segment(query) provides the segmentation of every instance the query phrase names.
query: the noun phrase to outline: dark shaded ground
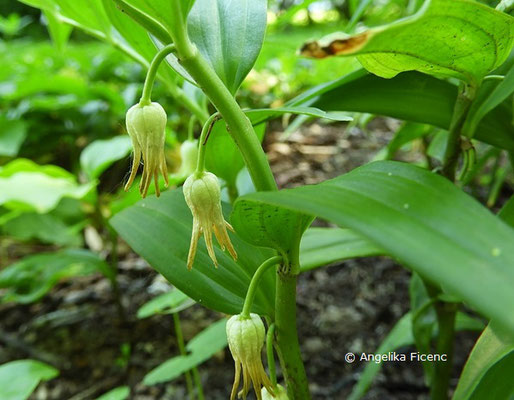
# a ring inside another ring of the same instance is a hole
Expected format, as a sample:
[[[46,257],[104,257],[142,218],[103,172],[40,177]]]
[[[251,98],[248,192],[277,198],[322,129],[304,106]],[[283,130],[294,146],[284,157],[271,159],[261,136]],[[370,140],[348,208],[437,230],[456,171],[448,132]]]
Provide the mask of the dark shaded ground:
[[[184,381],[180,379],[167,384],[147,387],[139,383],[148,371],[178,353],[171,316],[158,316],[138,321],[135,316],[138,308],[152,297],[168,288],[167,283],[124,245],[120,244],[121,257],[119,283],[128,321],[120,320],[108,281],[99,277],[80,278],[60,285],[40,303],[29,306],[0,305],[0,363],[19,358],[37,358],[61,368],[60,377],[39,387],[31,399],[94,399],[111,388],[127,384],[133,388],[131,399],[185,399]],[[350,261],[305,273],[298,280],[298,313],[300,341],[314,399],[338,400],[346,398],[364,366],[362,362],[346,363],[343,358],[347,352],[373,352],[394,324],[409,308],[408,293],[409,272],[385,257]],[[267,139],[267,149],[279,186],[286,187],[314,183],[336,176],[368,161],[388,140],[396,122],[389,120],[377,120],[370,127],[374,134],[366,135],[358,129],[346,130],[341,126],[312,125],[291,136],[287,142],[277,142],[278,133],[271,132]],[[386,363],[366,398],[383,400],[428,399],[421,366],[417,363]],[[227,399],[233,379],[233,362],[227,350],[217,355],[201,366],[200,371],[207,399]],[[185,339],[189,339],[220,316],[197,305],[181,313]],[[477,334],[458,334],[454,383]]]

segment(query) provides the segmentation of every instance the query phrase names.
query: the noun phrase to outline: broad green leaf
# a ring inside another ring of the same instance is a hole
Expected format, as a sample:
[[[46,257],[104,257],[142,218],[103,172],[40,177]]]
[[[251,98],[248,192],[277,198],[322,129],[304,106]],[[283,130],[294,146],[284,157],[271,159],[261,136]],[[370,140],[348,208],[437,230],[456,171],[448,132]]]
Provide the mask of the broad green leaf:
[[[0,156],[4,156],[13,157],[17,155],[20,148],[27,135],[28,126],[24,121],[18,120],[10,120],[1,114],[0,115]]]
[[[97,37],[107,38],[111,38],[113,32],[110,31],[110,23],[108,18],[105,13],[101,4],[101,0],[19,0],[24,3],[43,10],[52,12],[55,17],[62,21],[78,27]]]
[[[248,202],[242,200],[237,202],[237,206],[235,206],[231,215],[231,221],[232,225],[238,234],[246,241],[256,246],[272,248],[278,251],[286,262],[298,263],[300,241],[304,232],[312,222],[313,218],[311,216],[292,211],[281,207],[272,206],[262,203]]]
[[[217,74],[231,92],[235,93],[246,76],[250,71],[256,60],[262,46],[266,27],[267,9],[267,0],[196,0],[188,17],[188,31],[191,39],[210,63]]]
[[[358,234],[349,229],[319,228],[308,228],[302,238],[300,246],[300,266],[302,271],[306,271],[338,261],[352,258],[367,257],[386,254],[385,252]]]
[[[27,359],[9,362],[0,366],[0,398],[3,400],[27,400],[40,382],[50,380],[59,375],[59,371],[48,365],[39,361]]]
[[[215,249],[219,267],[215,268],[207,253],[203,237],[199,243],[195,263],[192,270],[188,271],[186,264],[192,229],[192,215],[179,188],[164,193],[160,198],[147,198],[115,215],[110,222],[123,239],[154,268],[177,288],[202,305],[229,314],[236,314],[241,311],[246,292],[254,272],[262,262],[271,256],[273,252],[263,249],[259,249],[249,245],[236,235],[229,234],[238,255],[237,262],[219,248],[215,239]],[[254,303],[254,311],[262,315],[274,315],[274,274],[270,271],[263,278]]]
[[[9,219],[3,224],[2,229],[3,233],[17,239],[25,241],[35,239],[45,243],[51,243],[59,245],[76,246],[82,246],[82,241],[76,230],[65,224],[63,220],[51,214],[40,214],[32,212],[28,212]]]
[[[238,174],[245,164],[240,152],[232,138],[228,132],[223,121],[221,121],[215,124],[206,144],[205,157],[206,168],[233,187],[235,185]],[[265,133],[266,124],[262,124],[255,127],[255,132],[261,142]]]
[[[130,138],[127,136],[117,136],[110,139],[102,140],[97,140],[89,144],[82,152],[80,156],[80,163],[82,168],[91,180],[97,179],[111,164],[127,156],[130,152],[132,148],[132,144]]]
[[[377,114],[414,122],[428,124],[445,129],[449,128],[457,93],[457,87],[451,83],[423,74],[415,72],[409,72],[403,73],[391,79],[385,79],[366,73],[362,70],[358,70],[339,79],[313,88],[288,102],[287,106],[295,106],[311,102],[311,105],[326,111],[351,111]],[[506,107],[502,104],[491,111],[480,122],[476,131],[475,138],[479,140],[510,151],[514,151],[514,138],[512,134],[512,107]]]
[[[99,271],[106,276],[112,279],[112,273],[108,265],[95,254],[87,250],[79,249],[68,249],[51,253],[43,253],[26,257],[2,270],[0,274],[0,288],[7,289],[1,299],[2,303],[11,301],[25,304],[37,301],[49,291],[59,281],[76,276],[88,275]]]
[[[212,324],[192,339],[186,346],[189,354],[172,358],[151,371],[146,375],[143,381],[145,385],[152,385],[173,380],[185,372],[202,363],[224,348],[227,344],[225,329],[226,329],[226,319],[222,319]]]
[[[46,212],[56,207],[60,200],[65,197],[78,198],[83,198],[92,188],[91,184],[80,185],[76,183],[74,176],[68,172],[56,166],[40,166],[28,160],[15,160],[0,169],[0,204],[9,209],[17,209],[42,213]]]
[[[130,388],[127,386],[121,386],[116,388],[115,388],[97,398],[96,400],[125,400],[129,398],[130,394]]]
[[[510,399],[514,391],[514,387],[512,384],[512,377],[514,373],[514,342],[511,334],[503,332],[492,324],[488,325],[476,343],[464,367],[457,387],[452,400],[485,399]]]
[[[137,317],[141,319],[149,317],[158,314],[170,314],[179,312],[195,304],[195,302],[186,295],[177,289],[174,289],[158,296],[144,304],[137,312]]]
[[[514,39],[514,18],[474,1],[466,0],[428,0],[416,15],[379,27],[373,28],[352,36],[328,37],[321,41],[308,43],[302,48],[302,54],[313,57],[322,58],[333,55],[357,55],[360,62],[368,71],[385,78],[391,78],[401,72],[414,70],[434,75],[440,75],[457,78],[472,84],[477,85],[486,74],[502,64],[510,53]]]
[[[514,333],[514,317],[510,305],[514,303],[514,254],[513,249],[514,231],[475,200],[461,191],[444,178],[417,167],[402,163],[386,161],[368,164],[347,174],[320,184],[276,192],[262,192],[244,196],[236,201],[235,208],[240,201],[284,207],[299,212],[315,215],[357,232],[430,281],[440,284],[446,292],[457,297],[479,312],[494,320]],[[466,285],[461,284],[465,275]]]
[[[386,354],[410,345],[414,345],[414,338],[412,334],[412,313],[408,312],[395,325],[382,342],[374,354]],[[353,388],[348,400],[357,400],[363,397],[371,385],[375,376],[376,376],[382,367],[382,363],[368,362],[365,367],[356,384]],[[455,331],[472,330],[480,330],[484,326],[464,313],[457,312]],[[409,359],[410,354],[406,353],[406,358]]]

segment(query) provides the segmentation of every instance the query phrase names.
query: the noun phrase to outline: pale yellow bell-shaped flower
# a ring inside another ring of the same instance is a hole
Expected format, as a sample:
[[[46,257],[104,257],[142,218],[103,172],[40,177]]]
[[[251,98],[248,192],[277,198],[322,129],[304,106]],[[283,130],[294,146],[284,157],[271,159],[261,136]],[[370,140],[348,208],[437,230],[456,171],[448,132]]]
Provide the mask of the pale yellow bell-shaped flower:
[[[235,377],[230,399],[231,400],[235,399],[240,384],[241,374],[243,375],[243,387],[238,396],[245,398],[252,384],[258,400],[263,400],[261,393],[261,388],[264,387],[270,394],[274,394],[273,386],[263,367],[261,353],[265,338],[265,327],[259,315],[251,313],[248,317],[240,315],[235,315],[228,320],[226,327],[227,339],[229,347],[235,362]]]
[[[166,163],[164,154],[165,134],[165,130],[167,119],[166,113],[159,103],[154,102],[146,104],[138,103],[129,109],[126,116],[126,125],[128,133],[132,141],[134,153],[133,163],[130,176],[124,190],[129,189],[135,178],[142,156],[144,165],[142,177],[139,189],[142,197],[146,197],[150,183],[154,181],[157,196],[161,196],[158,181],[158,177],[159,171],[163,176],[167,187],[168,184],[168,176]]]
[[[274,389],[274,394],[272,394],[265,388],[267,387],[263,387],[261,391],[262,400],[289,400],[287,393],[287,392],[284,387],[280,386],[282,385],[277,385]]]
[[[217,267],[217,261],[213,245],[212,234],[214,234],[223,251],[227,249],[233,258],[237,260],[237,255],[228,235],[227,228],[233,232],[233,228],[229,223],[225,221],[222,212],[220,187],[217,176],[209,172],[195,173],[187,178],[183,186],[184,197],[193,215],[193,229],[187,263],[188,270],[192,268],[196,253],[198,241],[203,232],[209,256]]]

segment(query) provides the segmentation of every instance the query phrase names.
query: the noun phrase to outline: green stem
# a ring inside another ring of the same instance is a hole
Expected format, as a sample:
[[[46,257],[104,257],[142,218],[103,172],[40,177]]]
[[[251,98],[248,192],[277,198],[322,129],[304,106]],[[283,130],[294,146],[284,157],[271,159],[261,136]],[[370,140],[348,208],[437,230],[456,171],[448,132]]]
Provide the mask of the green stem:
[[[117,8],[122,12],[126,14],[146,30],[156,37],[162,44],[167,44],[172,42],[171,36],[164,27],[156,20],[127,3],[123,0],[113,0]]]
[[[458,96],[454,108],[452,118],[450,125],[446,149],[443,160],[442,175],[444,176],[453,182],[455,178],[456,167],[461,149],[461,131],[466,119],[471,104],[474,97],[475,89],[471,87],[462,84],[459,90]]]
[[[438,323],[438,335],[436,349],[436,353],[441,355],[445,354],[447,357],[446,361],[440,361],[435,363],[434,370],[434,374],[431,386],[430,395],[431,400],[447,400],[450,381],[453,363],[453,353],[455,329],[455,322],[457,307],[456,303],[437,302],[435,305]]]
[[[268,329],[267,336],[266,347],[268,364],[270,379],[272,384],[275,389],[277,385],[276,369],[275,364],[273,344],[274,340],[275,328],[275,324],[271,324]]]
[[[183,337],[180,320],[178,313],[173,313],[172,315],[173,317],[175,333],[179,350],[181,355],[185,356],[187,354]],[[194,395],[194,391],[192,379],[190,371],[186,371],[184,374],[185,376],[186,384],[190,399],[194,400],[195,396]]]
[[[171,0],[174,22],[170,27],[170,32],[177,50],[179,61],[193,78],[222,116],[227,126],[229,133],[238,147],[257,191],[273,191],[278,189],[264,151],[250,121],[241,109],[230,92],[188,38],[181,8],[182,0]],[[305,371],[301,357],[297,334],[296,321],[296,275],[277,273],[276,311],[277,347],[288,389],[290,400],[309,400],[310,396]]]
[[[265,261],[258,267],[253,276],[250,283],[246,296],[242,311],[240,315],[244,318],[249,318],[251,309],[255,295],[260,279],[265,272],[271,267],[282,262],[282,256],[275,256],[270,258]]]
[[[187,140],[190,141],[194,141],[194,126],[197,120],[196,116],[193,115],[190,119],[188,125],[188,136]]]
[[[149,104],[151,101],[151,95],[157,71],[161,63],[170,53],[175,51],[175,46],[173,43],[162,48],[153,58],[146,76],[142,96],[139,104]]]
[[[205,169],[205,153],[207,140],[210,133],[214,125],[221,117],[218,112],[210,116],[207,120],[203,126],[201,134],[199,140],[199,149],[197,163],[197,167],[195,173],[196,176],[199,177]]]
[[[505,76],[503,75],[487,75],[489,76],[485,76],[483,80],[485,81],[488,80],[504,80]]]
[[[197,367],[193,367],[192,370],[194,382],[197,390],[197,394],[198,400],[205,400],[203,389],[203,388],[200,377]]]
[[[287,387],[288,396],[290,400],[307,400],[311,399],[308,387],[308,383],[303,363],[299,349],[296,320],[296,284],[297,276],[289,274],[277,273],[275,317],[276,335],[279,358],[280,358]]]
[[[250,121],[241,109],[230,92],[188,38],[185,26],[185,22],[182,17],[181,0],[172,0],[174,23],[170,27],[173,40],[177,50],[180,63],[191,75],[223,117],[229,129],[229,132],[242,154],[255,186],[258,191],[265,191],[276,190],[276,185],[264,151]]]

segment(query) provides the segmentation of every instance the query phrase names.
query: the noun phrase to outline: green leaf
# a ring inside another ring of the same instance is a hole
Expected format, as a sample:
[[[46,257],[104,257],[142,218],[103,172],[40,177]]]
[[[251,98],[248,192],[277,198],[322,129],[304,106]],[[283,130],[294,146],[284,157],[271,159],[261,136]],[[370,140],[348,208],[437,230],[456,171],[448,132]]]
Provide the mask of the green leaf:
[[[477,85],[486,74],[502,64],[510,53],[514,39],[514,19],[487,6],[470,0],[428,0],[416,15],[379,27],[373,28],[353,36],[328,37],[321,41],[306,44],[302,50],[302,54],[313,57],[322,58],[333,55],[357,55],[360,62],[368,71],[385,78],[391,78],[401,72],[414,70],[434,75],[440,75],[457,78]]]
[[[81,238],[75,230],[68,226],[59,218],[50,214],[40,214],[28,212],[7,220],[2,227],[3,233],[17,239],[27,241],[31,239],[37,239],[45,243],[51,243],[59,245],[78,246],[82,245]]]
[[[91,180],[97,179],[111,164],[127,156],[130,152],[132,148],[132,144],[130,138],[127,136],[117,136],[110,139],[104,140],[97,140],[89,144],[82,152],[80,156],[80,161],[81,167]]]
[[[317,86],[288,102],[287,106],[296,106],[311,101],[312,105],[326,111],[351,111],[383,115],[409,121],[428,124],[445,129],[449,128],[457,93],[457,87],[451,83],[423,74],[415,72],[409,72],[403,73],[391,79],[385,79],[366,73],[361,69],[331,82]],[[513,117],[512,108],[502,106],[494,109],[485,116],[478,125],[475,138],[484,142],[514,152],[514,140],[511,122]]]
[[[7,290],[1,299],[2,303],[10,301],[25,304],[35,302],[45,295],[52,287],[60,281],[71,277],[88,275],[96,272],[100,272],[112,279],[112,273],[108,265],[95,254],[87,250],[77,249],[68,249],[51,253],[44,253],[26,257],[2,270],[0,274],[0,288],[6,288]]]
[[[250,71],[256,60],[262,46],[266,27],[267,11],[267,0],[196,0],[188,17],[188,31],[191,39],[212,66],[217,74],[231,92],[235,93],[244,79]]]
[[[511,196],[511,197],[505,204],[500,211],[498,215],[503,221],[509,225],[514,228],[514,196]]]
[[[3,400],[24,400],[28,398],[40,382],[50,380],[58,376],[59,371],[48,365],[39,361],[27,359],[9,362],[0,366],[0,398]]]
[[[227,342],[225,330],[226,328],[226,319],[222,319],[212,324],[196,336],[187,344],[186,348],[189,353],[188,355],[178,356],[170,359],[151,371],[145,376],[143,381],[145,385],[152,385],[173,380],[185,372],[199,365],[227,346]]]
[[[514,391],[514,387],[512,384],[512,377],[514,373],[514,342],[511,334],[503,332],[491,323],[484,331],[476,343],[463,370],[457,387],[452,400],[485,399],[510,399]]]
[[[171,314],[179,312],[195,304],[195,302],[176,288],[168,292],[158,296],[144,304],[137,312],[137,317],[141,319],[149,317],[158,314]]]
[[[238,174],[245,164],[240,152],[238,148],[227,130],[223,121],[221,121],[215,124],[209,137],[206,145],[205,156],[205,164],[207,169],[225,181],[228,185],[233,187],[236,182]],[[262,124],[255,127],[255,131],[260,141],[264,138],[266,124]]]
[[[482,102],[475,102],[472,106],[469,112],[470,117],[466,122],[463,128],[463,132],[468,136],[473,136],[477,129],[479,123],[484,117],[488,113],[498,106],[514,92],[514,66],[511,66],[510,71],[505,76],[503,80],[494,87],[494,88]]]
[[[4,166],[0,171],[0,204],[10,209],[17,209],[29,211],[33,210],[42,213],[46,212],[56,207],[60,200],[64,197],[68,197],[80,199],[84,197],[92,188],[92,184],[78,185],[73,175],[63,169],[56,166],[40,166],[28,160],[20,160],[18,159]]]
[[[129,398],[130,394],[130,388],[127,386],[121,386],[116,388],[115,388],[97,398],[96,400],[125,400]]]
[[[430,354],[433,334],[438,326],[436,313],[431,299],[428,295],[425,285],[419,274],[413,273],[410,280],[409,289],[410,304],[412,317],[412,331],[416,348],[421,354]],[[423,360],[422,364],[424,372],[426,385],[430,386],[432,379],[434,367],[434,363]]]
[[[43,10],[43,13],[46,19],[50,36],[54,44],[59,52],[63,52],[65,48],[73,28],[69,25],[62,23],[55,14],[55,13],[49,10]]]
[[[514,333],[514,318],[510,305],[514,303],[514,253],[510,250],[514,241],[514,231],[477,202],[444,178],[414,166],[397,162],[385,161],[365,165],[347,174],[320,184],[276,192],[262,192],[244,196],[236,201],[235,206],[241,201],[285,207],[292,210],[317,216],[359,233],[430,281],[440,284],[445,291],[459,298],[473,308],[491,319],[495,319],[510,331]],[[461,284],[465,275],[466,285]]]
[[[266,204],[251,202],[243,200],[237,202],[231,215],[231,221],[232,225],[236,231],[243,239],[252,244],[261,247],[273,248],[279,252],[287,263],[291,262],[298,263],[298,255],[300,243],[303,234],[312,222],[313,218],[309,215],[299,213],[280,207],[271,206]]]
[[[17,155],[19,150],[27,135],[28,126],[24,121],[18,120],[10,120],[1,114],[0,115],[0,156],[4,156],[13,157]]]
[[[425,136],[431,132],[430,126],[425,125],[416,123],[406,122],[399,128],[394,137],[388,144],[385,149],[385,158],[390,159],[394,158],[395,154],[399,150],[405,145],[421,137]]]
[[[301,270],[305,271],[320,267],[338,261],[353,258],[374,256],[383,254],[385,252],[358,234],[349,229],[319,228],[308,228],[302,238],[300,246],[300,262]]]
[[[263,122],[281,115],[286,114],[304,115],[312,117],[322,118],[335,121],[351,121],[354,119],[340,113],[328,113],[315,107],[297,106],[284,106],[284,107],[265,109],[256,109],[245,111],[246,114],[249,118],[253,125],[257,125]]]
[[[238,256],[237,262],[215,245],[216,256],[219,263],[219,268],[215,268],[207,253],[203,237],[199,242],[195,264],[192,270],[188,271],[186,264],[192,229],[192,215],[179,188],[164,193],[160,198],[148,198],[116,214],[109,222],[126,242],[154,268],[177,288],[202,305],[229,314],[238,314],[241,310],[251,277],[260,264],[272,255],[271,251],[256,248],[249,245],[236,235],[230,234],[231,239]],[[268,270],[259,287],[254,304],[254,311],[262,315],[274,316],[274,273]]]

